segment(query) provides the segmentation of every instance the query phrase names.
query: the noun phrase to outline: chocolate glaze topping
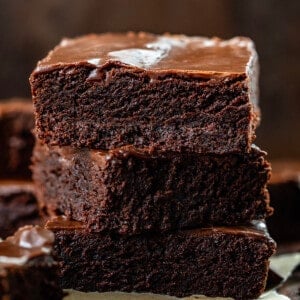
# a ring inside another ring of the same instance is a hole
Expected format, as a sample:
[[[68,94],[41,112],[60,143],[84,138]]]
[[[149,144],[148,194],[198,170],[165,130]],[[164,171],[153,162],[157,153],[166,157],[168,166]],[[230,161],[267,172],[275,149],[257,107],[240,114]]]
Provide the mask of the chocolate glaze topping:
[[[193,234],[199,236],[203,236],[213,234],[225,234],[242,235],[246,235],[258,237],[271,239],[267,231],[265,223],[262,221],[254,221],[247,226],[236,226],[232,227],[226,226],[218,226],[214,227],[184,230],[181,230],[182,233]],[[84,230],[85,228],[84,223],[82,222],[71,220],[64,216],[57,216],[59,217],[54,217],[46,223],[45,228],[51,230],[55,231],[60,230]]]
[[[64,216],[56,216],[58,217],[54,217],[45,224],[45,228],[49,230],[55,230],[59,229],[60,230],[64,230],[83,229],[85,228],[84,224],[81,222],[73,220],[71,220]]]
[[[5,266],[23,265],[32,258],[40,256],[49,254],[51,250],[52,245],[54,241],[54,234],[50,231],[42,228],[38,226],[26,226],[21,228],[12,236],[1,242],[0,243],[0,272]]]
[[[180,73],[203,77],[210,76],[223,76],[237,74],[247,74],[255,62],[256,64],[257,56],[252,41],[244,37],[238,37],[228,40],[223,40],[216,38],[211,39],[203,37],[188,37],[184,35],[173,35],[167,34],[159,36],[143,32],[139,33],[131,33],[124,34],[115,34],[89,35],[73,39],[64,39],[46,58],[39,62],[35,72],[46,71],[53,68],[63,66],[84,64],[96,67],[90,75],[90,79],[98,80],[99,70],[109,65],[117,65],[149,71],[153,73],[161,73],[165,74]]]
[[[74,147],[68,146],[61,147],[57,146],[51,146],[51,149],[56,152],[61,153],[61,156],[68,157],[72,157],[75,155],[81,155],[82,159],[87,158],[90,156],[95,160],[106,162],[115,158],[113,157],[123,158],[132,157],[137,157],[143,159],[149,159],[158,157],[163,158],[173,154],[177,154],[176,152],[172,153],[171,151],[165,152],[159,152],[150,147],[141,148],[137,148],[132,145],[127,145],[125,146],[119,147],[109,150],[98,150],[85,148],[75,149]],[[251,147],[254,150],[261,153],[263,155],[268,154],[260,149],[260,148],[253,144]],[[68,164],[70,162],[60,157],[60,162]],[[197,154],[189,152],[187,155],[197,155]],[[0,186],[0,192],[1,190],[1,184]]]

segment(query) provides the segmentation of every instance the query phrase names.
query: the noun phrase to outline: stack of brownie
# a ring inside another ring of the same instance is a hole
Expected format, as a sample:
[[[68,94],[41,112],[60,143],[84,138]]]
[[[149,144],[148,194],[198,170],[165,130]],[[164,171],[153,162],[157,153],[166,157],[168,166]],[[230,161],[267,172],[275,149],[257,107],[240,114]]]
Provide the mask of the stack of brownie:
[[[257,56],[252,42],[246,38],[235,38],[227,41],[178,35],[128,34],[90,35],[73,39],[64,39],[46,58],[39,62],[30,79],[35,110],[37,140],[33,160],[33,176],[37,189],[39,205],[44,216],[51,217],[46,226],[55,232],[54,256],[60,265],[62,287],[88,291],[123,291],[149,292],[172,295],[180,297],[195,294],[230,297],[238,299],[254,299],[264,291],[268,268],[268,260],[275,250],[275,243],[267,234],[263,220],[271,214],[266,186],[271,168],[265,159],[266,153],[252,144],[259,119],[257,84],[258,74]]]

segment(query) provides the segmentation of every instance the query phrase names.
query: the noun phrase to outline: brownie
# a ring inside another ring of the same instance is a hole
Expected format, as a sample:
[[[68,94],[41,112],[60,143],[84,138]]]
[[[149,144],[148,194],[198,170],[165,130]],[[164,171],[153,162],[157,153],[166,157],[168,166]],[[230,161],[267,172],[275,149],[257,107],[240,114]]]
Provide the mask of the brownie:
[[[32,182],[22,181],[0,181],[0,237],[5,238],[10,235],[11,235],[20,227],[26,225],[33,225],[40,224],[39,210]]]
[[[259,111],[257,101],[258,61],[253,42],[249,38],[239,37],[228,40],[212,39],[201,37],[189,37],[182,35],[154,35],[146,33],[88,35],[73,39],[65,39],[45,58],[39,62],[30,79],[36,119],[36,126],[38,137],[44,143],[62,146],[88,147],[95,149],[108,150],[128,145],[133,145],[138,148],[150,147],[160,151],[190,151],[200,153],[218,153],[249,152],[255,136],[254,132],[259,119]]]
[[[272,173],[271,180],[269,184],[269,188],[272,206],[274,207],[275,211],[273,216],[267,221],[270,233],[278,243],[282,244],[294,242],[300,242],[300,220],[299,216],[300,208],[300,161],[283,161],[274,161],[272,164]]]
[[[63,298],[63,293],[58,284],[57,267],[55,262],[50,254],[54,240],[54,236],[51,231],[35,226],[27,226],[20,229],[13,235],[0,243],[0,299],[19,300],[38,300],[45,299],[54,300]]]
[[[34,128],[34,117],[31,99],[13,98],[11,99],[0,101],[0,178],[29,179],[31,178],[31,173],[29,169],[31,155],[34,144],[34,138],[31,130]]]
[[[254,219],[263,219],[271,214],[266,184],[269,177],[270,166],[265,159],[265,153],[253,146],[250,153],[246,154],[208,155],[201,155],[194,153],[185,153],[169,152],[159,153],[140,151],[131,147],[124,147],[104,152],[98,150],[78,149],[68,146],[61,147],[44,145],[38,142],[34,150],[32,171],[37,193],[37,198],[44,214],[55,215],[63,214],[71,218],[86,223],[90,229],[97,231],[111,231],[123,234],[135,234],[147,231],[164,231],[177,228],[217,225],[228,225],[245,224]]]
[[[188,296],[194,294],[203,294],[209,296],[215,296],[232,297],[236,299],[255,299],[264,291],[269,264],[268,260],[275,250],[275,243],[267,234],[263,223],[257,222],[248,227],[217,227],[179,231],[161,234],[147,234],[131,236],[125,235],[112,235],[87,231],[83,223],[68,220],[62,216],[48,222],[45,227],[55,232],[54,255],[59,264],[61,285],[64,288],[85,291],[104,291],[147,292],[172,295],[179,297]]]

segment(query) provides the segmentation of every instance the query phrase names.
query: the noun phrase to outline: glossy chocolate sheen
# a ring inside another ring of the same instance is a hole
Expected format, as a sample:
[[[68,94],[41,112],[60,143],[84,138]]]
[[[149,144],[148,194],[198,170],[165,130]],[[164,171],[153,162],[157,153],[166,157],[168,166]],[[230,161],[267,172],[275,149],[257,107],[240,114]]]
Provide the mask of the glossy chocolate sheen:
[[[38,226],[24,226],[17,231],[13,236],[9,237],[0,243],[0,270],[6,266],[21,265],[25,264],[26,262],[35,257],[46,255],[50,253],[52,245],[54,241],[54,234],[50,231],[42,228]]]
[[[259,237],[265,239],[266,237],[273,241],[268,234],[265,222],[261,221],[253,221],[247,226],[236,226],[232,227],[228,226],[217,226],[205,228],[189,229],[185,230],[181,230],[181,232],[184,232],[189,235],[202,236],[210,235],[215,234],[222,234],[245,235]],[[45,228],[52,231],[69,230],[85,230],[87,229],[83,222],[71,220],[64,216],[58,216],[51,219],[45,224]]]
[[[54,241],[54,233],[38,226],[26,226],[19,229],[15,234],[0,242],[0,300],[19,300],[23,299],[38,300],[59,300],[63,299],[63,290],[58,286],[57,269],[57,265],[50,254]]]
[[[42,71],[53,66],[84,63],[96,66],[100,68],[113,62],[118,64],[152,71],[155,73],[178,73],[191,74],[197,76],[225,76],[229,74],[246,74],[256,59],[256,53],[252,42],[249,38],[237,37],[227,41],[216,38],[211,39],[203,37],[189,37],[182,35],[171,35],[167,34],[160,36],[141,32],[141,33],[89,35],[73,39],[64,39],[59,46],[49,53],[48,57],[38,63],[37,71]],[[96,72],[93,76],[97,77]]]

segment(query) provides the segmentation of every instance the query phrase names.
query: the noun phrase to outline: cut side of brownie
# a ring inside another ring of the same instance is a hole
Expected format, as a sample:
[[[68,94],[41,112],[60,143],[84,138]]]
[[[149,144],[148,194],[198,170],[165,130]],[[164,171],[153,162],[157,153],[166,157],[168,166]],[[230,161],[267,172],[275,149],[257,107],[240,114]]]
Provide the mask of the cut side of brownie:
[[[1,242],[0,243],[0,299],[19,300],[24,299],[38,300],[45,299],[54,300],[63,298],[63,293],[58,284],[58,279],[57,275],[56,264],[50,254],[54,240],[54,236],[52,232],[41,228],[37,226],[25,226],[17,231],[14,235]]]
[[[257,88],[258,68],[257,55],[252,41],[247,38],[240,37],[229,40],[210,39],[201,37],[189,37],[181,35],[163,35],[159,36],[145,33],[89,35],[74,39],[64,39],[46,58],[39,62],[30,79],[35,110],[37,135],[42,142],[53,145],[83,147],[107,150],[128,145],[133,145],[138,148],[150,147],[160,151],[190,151],[200,153],[216,153],[249,152],[255,136],[254,132],[259,120],[259,111],[257,103]]]
[[[34,128],[34,121],[33,106],[30,99],[11,98],[13,99],[4,100],[0,101],[0,178],[5,179],[5,178],[24,179],[31,179],[31,174],[29,168],[32,151],[34,144],[34,138],[31,130]]]
[[[1,180],[0,185],[0,237],[5,238],[11,235],[20,227],[26,225],[33,225],[40,224],[39,210],[32,182],[22,181],[5,181]]]
[[[272,175],[268,187],[270,194],[271,202],[275,210],[274,215],[267,221],[270,232],[272,236],[279,244],[288,243],[300,242],[300,220],[299,216],[300,208],[300,161],[295,161],[284,160],[280,161],[276,161],[272,162]]]
[[[197,294],[212,296],[232,297],[236,299],[256,299],[263,291],[265,287],[269,263],[268,259],[275,252],[275,242],[266,234],[264,223],[258,222],[248,227],[217,227],[180,231],[162,234],[146,234],[133,236],[121,235],[112,235],[90,232],[85,229],[82,223],[68,220],[62,217],[47,222],[46,227],[55,233],[54,257],[58,261],[61,273],[61,284],[63,288],[85,291],[104,291],[147,292],[171,295],[181,297]]]
[[[107,152],[69,147],[48,146],[38,143],[35,148],[33,159],[33,178],[36,185],[37,197],[40,205],[45,214],[53,215],[62,214],[79,221],[86,223],[90,229],[97,231],[112,231],[124,234],[135,234],[147,231],[155,231],[159,232],[177,228],[217,225],[227,225],[248,224],[251,220],[262,219],[270,215],[273,209],[269,207],[266,185],[269,177],[270,166],[265,159],[265,153],[253,146],[250,153],[246,154],[210,155],[202,155],[190,153],[152,153],[139,151],[131,147],[126,147],[113,150]]]

